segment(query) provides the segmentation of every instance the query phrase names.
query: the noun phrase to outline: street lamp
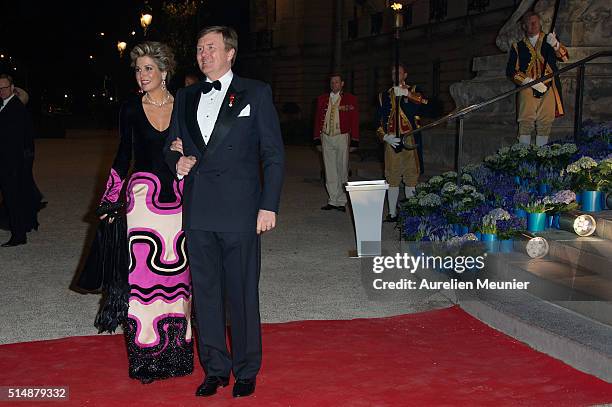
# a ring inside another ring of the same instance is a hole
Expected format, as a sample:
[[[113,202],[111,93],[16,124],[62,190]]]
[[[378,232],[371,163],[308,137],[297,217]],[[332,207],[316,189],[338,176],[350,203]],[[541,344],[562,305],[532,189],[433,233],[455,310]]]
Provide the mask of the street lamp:
[[[143,13],[140,18],[140,23],[144,31],[144,36],[146,36],[148,26],[151,24],[152,20],[152,15],[148,13]]]
[[[395,13],[395,23],[394,25],[396,30],[397,30],[403,26],[403,17],[402,10],[403,6],[401,3],[395,2],[391,4],[391,8]]]
[[[394,21],[394,27],[395,33],[394,37],[395,59],[395,71],[394,86],[398,87],[401,86],[400,81],[399,65],[400,47],[400,32],[403,27],[403,12],[402,14],[403,5],[398,2],[393,2],[390,7],[393,11],[395,16]],[[394,148],[398,153],[404,149],[413,150],[417,148],[417,146],[406,139],[402,138],[400,126],[401,126],[400,121],[401,95],[395,95],[395,102],[396,110],[394,128],[395,126],[395,136],[401,139],[400,145]]]
[[[119,50],[120,58],[123,56],[123,52],[124,52],[127,46],[126,42],[122,41],[118,41],[117,46],[118,52]]]

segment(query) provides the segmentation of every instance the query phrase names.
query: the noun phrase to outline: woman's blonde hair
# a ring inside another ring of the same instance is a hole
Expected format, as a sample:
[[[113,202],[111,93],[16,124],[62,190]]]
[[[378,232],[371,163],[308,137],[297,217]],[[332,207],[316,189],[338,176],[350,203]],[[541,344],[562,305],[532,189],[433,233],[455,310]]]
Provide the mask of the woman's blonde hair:
[[[169,46],[160,42],[151,41],[147,41],[134,46],[130,53],[131,61],[131,66],[135,68],[137,58],[147,56],[154,60],[160,71],[167,73],[167,77],[171,76],[175,70],[176,64],[173,51]]]

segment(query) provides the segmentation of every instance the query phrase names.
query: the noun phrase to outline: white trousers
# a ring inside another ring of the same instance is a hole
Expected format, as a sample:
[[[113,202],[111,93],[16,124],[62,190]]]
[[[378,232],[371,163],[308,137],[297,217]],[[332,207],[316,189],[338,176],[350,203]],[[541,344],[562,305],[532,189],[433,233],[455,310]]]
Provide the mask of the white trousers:
[[[345,206],[347,202],[347,197],[344,189],[344,185],[348,180],[349,137],[348,133],[335,136],[330,136],[323,134],[321,135],[322,151],[325,170],[326,187],[329,197],[328,204],[336,206]]]

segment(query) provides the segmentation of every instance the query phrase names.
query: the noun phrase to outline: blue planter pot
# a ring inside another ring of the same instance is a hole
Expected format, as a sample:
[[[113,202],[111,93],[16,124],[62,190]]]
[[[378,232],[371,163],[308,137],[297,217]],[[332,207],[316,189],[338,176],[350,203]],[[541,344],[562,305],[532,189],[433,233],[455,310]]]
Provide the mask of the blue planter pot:
[[[529,213],[527,220],[527,227],[528,231],[533,232],[540,232],[545,230],[546,224],[546,213]]]
[[[527,218],[527,213],[524,209],[516,208],[514,209],[514,213],[517,217],[522,218]]]
[[[576,195],[576,203],[581,204],[582,196],[582,191],[580,191],[575,193]]]
[[[602,210],[602,191],[583,191],[581,195],[582,195],[581,202],[581,209],[586,212],[594,212]]]
[[[475,231],[477,232],[473,232],[475,236],[478,240],[481,240],[482,236],[481,232]]]
[[[481,239],[484,243],[487,252],[490,253],[494,253],[499,252],[499,242],[497,239],[497,235],[495,234],[483,233]]]
[[[553,226],[553,215],[548,215],[547,213],[545,220],[545,227],[548,228],[552,228]]]
[[[538,191],[540,195],[545,195],[550,193],[551,192],[551,188],[550,185],[546,184],[540,184],[538,187]]]
[[[459,235],[462,236],[470,232],[467,226],[459,225]]]
[[[513,252],[513,240],[509,239],[507,240],[500,240],[499,243],[499,252],[504,253],[509,253]]]
[[[560,222],[559,224],[560,218],[560,214],[554,214],[552,217],[552,228],[559,229],[560,229]]]

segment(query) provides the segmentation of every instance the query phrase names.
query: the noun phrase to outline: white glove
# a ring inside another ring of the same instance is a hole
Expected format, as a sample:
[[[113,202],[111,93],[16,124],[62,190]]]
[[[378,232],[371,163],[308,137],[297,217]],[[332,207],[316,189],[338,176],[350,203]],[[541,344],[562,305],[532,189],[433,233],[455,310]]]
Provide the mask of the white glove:
[[[545,93],[548,89],[546,85],[540,82],[540,83],[533,85],[532,88],[541,93]]]
[[[389,134],[385,134],[383,138],[384,141],[390,145],[395,148],[396,147],[400,144],[401,141],[402,140],[394,135]]]
[[[529,77],[527,77],[522,81],[521,85],[526,85],[526,84],[531,82],[535,80],[534,79]]]
[[[544,84],[540,82],[540,83],[533,85],[532,84],[532,88],[541,93],[545,93],[546,92],[548,88]],[[522,81],[522,85],[525,85],[533,81],[534,81],[534,79],[529,77],[527,77]]]
[[[405,88],[403,88],[399,86],[395,86],[393,87],[394,91],[394,94],[397,96],[408,96],[409,94],[409,90]]]
[[[559,46],[559,42],[557,38],[556,39],[556,35],[553,31],[552,33],[549,33],[546,38],[546,42],[556,50]]]

